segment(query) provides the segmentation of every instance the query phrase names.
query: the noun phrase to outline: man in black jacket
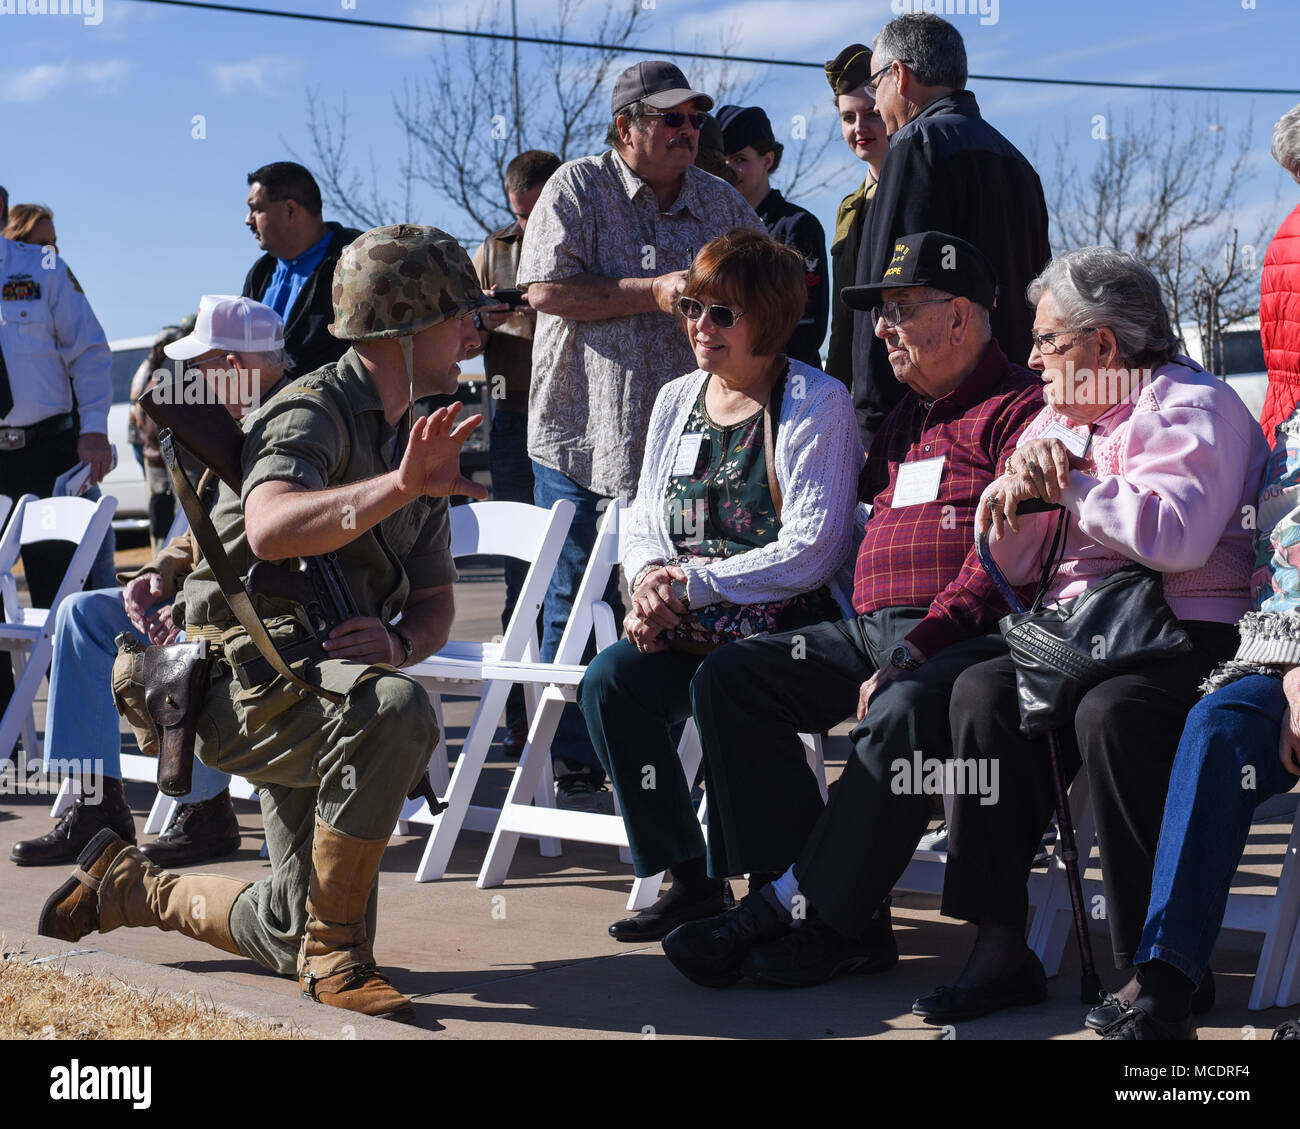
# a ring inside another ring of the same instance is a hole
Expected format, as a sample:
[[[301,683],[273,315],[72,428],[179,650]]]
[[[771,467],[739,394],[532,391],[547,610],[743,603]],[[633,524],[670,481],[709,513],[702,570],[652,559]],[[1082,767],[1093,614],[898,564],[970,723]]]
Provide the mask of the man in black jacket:
[[[322,220],[322,202],[319,187],[308,169],[293,162],[272,162],[248,174],[248,215],[245,221],[265,254],[256,261],[247,276],[241,293],[275,309],[285,322],[286,374],[293,379],[340,358],[347,345],[329,334],[327,328],[333,318],[332,284],[334,269],[342,250],[360,235],[360,231]]]
[[[857,281],[861,286],[881,279],[892,259],[897,238],[912,231],[939,230],[967,239],[991,260],[999,283],[999,295],[990,315],[992,333],[1010,362],[1023,365],[1030,351],[1033,313],[1025,297],[1026,287],[1050,259],[1047,210],[1038,174],[1020,152],[982,118],[974,95],[966,90],[967,68],[965,48],[959,32],[949,22],[929,13],[908,13],[889,22],[875,38],[869,83],[891,139],[858,258]],[[853,338],[853,393],[862,440],[868,449],[882,419],[906,391],[893,375],[883,340],[875,336],[869,314],[856,313]]]

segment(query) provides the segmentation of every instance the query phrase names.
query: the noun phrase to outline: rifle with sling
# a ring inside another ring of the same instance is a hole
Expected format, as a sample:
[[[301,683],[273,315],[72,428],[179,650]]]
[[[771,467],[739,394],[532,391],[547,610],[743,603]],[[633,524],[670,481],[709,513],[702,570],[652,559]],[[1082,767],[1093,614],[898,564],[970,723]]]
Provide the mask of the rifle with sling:
[[[255,561],[246,579],[239,578],[211,521],[175,452],[178,442],[238,495],[241,491],[243,431],[221,403],[180,403],[179,389],[160,383],[139,399],[142,410],[158,424],[160,448],[193,535],[231,611],[262,655],[233,668],[243,687],[250,690],[278,675],[299,689],[319,695],[334,704],[342,704],[344,696],[309,683],[291,670],[291,663],[327,657],[322,645],[336,626],[360,614],[334,552],[301,558],[297,568],[286,562]],[[172,662],[145,662],[146,678],[157,669],[156,685],[146,684],[146,702],[159,729],[159,787],[165,794],[178,795],[188,792],[196,732],[194,728],[207,674],[206,640],[171,646],[185,648]],[[314,634],[279,651],[251,602],[254,595],[292,600],[304,606]],[[409,798],[424,798],[435,816],[447,806],[436,795],[424,774]]]

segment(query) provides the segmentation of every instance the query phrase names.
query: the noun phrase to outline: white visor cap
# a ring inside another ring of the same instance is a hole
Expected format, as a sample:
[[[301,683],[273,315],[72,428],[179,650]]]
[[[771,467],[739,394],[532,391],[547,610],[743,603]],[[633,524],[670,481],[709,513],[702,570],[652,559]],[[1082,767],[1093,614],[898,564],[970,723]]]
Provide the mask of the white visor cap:
[[[284,326],[280,315],[270,307],[250,298],[225,295],[202,295],[194,330],[187,336],[165,346],[164,355],[175,360],[188,360],[215,350],[240,354],[253,354],[273,352],[284,348]]]

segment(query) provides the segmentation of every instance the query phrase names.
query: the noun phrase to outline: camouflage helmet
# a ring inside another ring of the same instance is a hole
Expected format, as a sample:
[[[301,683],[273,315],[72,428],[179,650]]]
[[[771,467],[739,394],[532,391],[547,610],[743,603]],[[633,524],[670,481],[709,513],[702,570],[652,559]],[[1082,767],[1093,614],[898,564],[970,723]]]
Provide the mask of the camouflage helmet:
[[[334,337],[352,341],[406,336],[466,313],[490,301],[485,297],[468,255],[453,237],[435,227],[401,224],[370,229],[344,249],[335,268],[332,295],[335,321],[327,328]]]

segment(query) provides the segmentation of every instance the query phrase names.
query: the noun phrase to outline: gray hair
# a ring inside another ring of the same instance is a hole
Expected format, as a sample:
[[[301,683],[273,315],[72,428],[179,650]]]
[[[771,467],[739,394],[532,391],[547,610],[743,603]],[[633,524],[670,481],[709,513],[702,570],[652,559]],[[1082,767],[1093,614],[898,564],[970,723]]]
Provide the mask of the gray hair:
[[[1078,249],[1054,258],[1026,290],[1030,303],[1036,305],[1046,290],[1051,292],[1068,327],[1077,330],[1092,327],[1106,327],[1114,334],[1120,358],[1132,367],[1151,367],[1176,357],[1179,347],[1159,285],[1152,272],[1131,253],[1098,246]]]
[[[1272,133],[1271,152],[1275,160],[1296,180],[1300,182],[1300,104],[1283,114],[1276,124]]]
[[[628,116],[630,125],[634,128],[639,128],[644,118],[646,110],[645,104],[640,101],[635,101],[619,109],[612,118],[608,127],[605,142],[612,147],[622,143],[618,130],[617,118],[621,116]]]
[[[259,353],[239,353],[240,358],[248,368],[278,376],[283,374],[286,364],[286,351],[281,348],[270,351]]]
[[[878,70],[887,63],[897,60],[906,63],[922,85],[965,89],[967,81],[967,59],[963,40],[957,29],[950,23],[931,13],[913,12],[899,16],[886,24],[873,41],[873,69]]]

